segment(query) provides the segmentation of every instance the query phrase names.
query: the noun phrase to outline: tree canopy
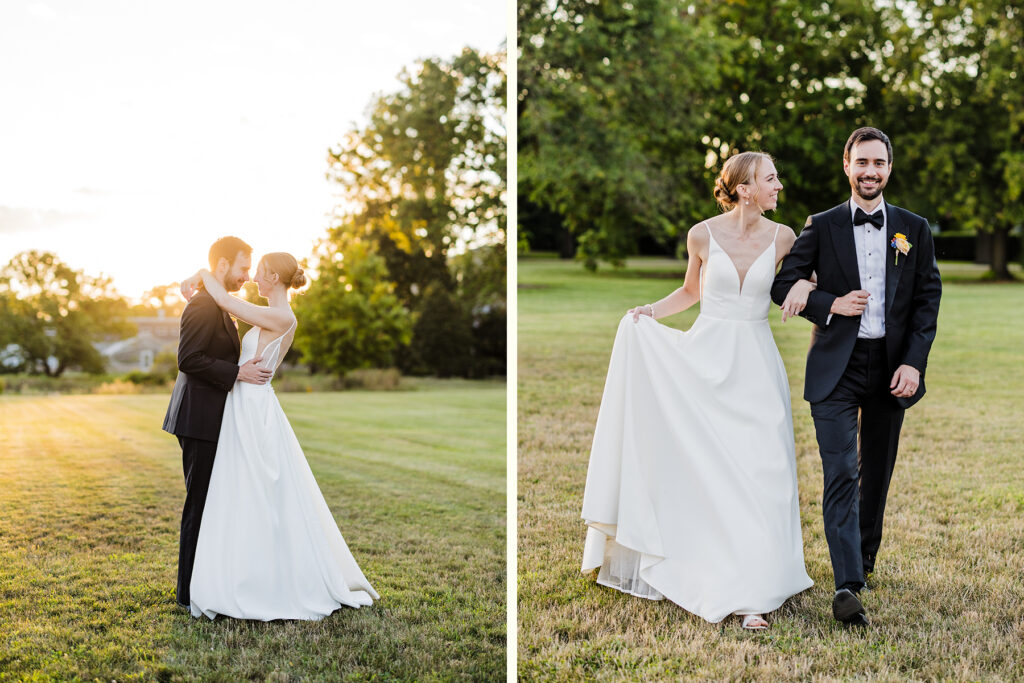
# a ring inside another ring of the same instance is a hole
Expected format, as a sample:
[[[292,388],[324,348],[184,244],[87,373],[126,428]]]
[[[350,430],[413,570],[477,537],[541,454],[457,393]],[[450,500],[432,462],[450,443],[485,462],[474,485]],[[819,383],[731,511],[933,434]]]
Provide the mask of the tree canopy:
[[[550,232],[561,227],[578,243],[578,255],[592,268],[602,259],[616,263],[647,239],[669,248],[695,221],[714,213],[713,180],[725,158],[740,150],[762,150],[774,156],[786,187],[778,218],[799,228],[806,216],[839,202],[850,191],[842,169],[842,148],[851,131],[864,124],[880,127],[894,140],[895,160],[887,195],[946,228],[994,231],[998,239],[1023,219],[1024,166],[1021,9],[1015,3],[978,0],[951,2],[847,0],[748,2],[705,0],[683,3],[661,0],[604,3],[528,1],[519,3],[519,191],[525,240],[552,244]],[[998,274],[1006,264],[992,263]]]
[[[302,326],[295,342],[312,364],[339,372],[366,366],[397,365],[407,372],[467,375],[504,371],[504,346],[498,367],[491,338],[481,339],[479,329],[494,334],[494,320],[500,316],[501,338],[505,336],[504,254],[506,209],[506,149],[505,138],[506,80],[503,54],[483,54],[467,48],[451,59],[424,59],[399,76],[400,89],[377,96],[368,108],[368,121],[328,151],[328,176],[337,186],[339,200],[331,228],[318,246],[311,264],[319,273],[309,291],[302,295],[298,306],[312,323]],[[333,328],[337,343],[315,338]],[[461,284],[468,278],[476,283],[472,291]],[[486,255],[497,250],[502,254],[498,261]],[[462,258],[477,251],[478,258]],[[480,285],[481,277],[493,285]]]
[[[92,343],[108,338],[118,338],[134,334],[136,328],[127,321],[128,303],[114,291],[110,278],[89,276],[70,267],[51,252],[26,251],[16,255],[0,272],[0,350],[4,350],[4,368],[58,376],[70,367],[77,367],[87,372],[98,373],[104,371],[104,361]]]

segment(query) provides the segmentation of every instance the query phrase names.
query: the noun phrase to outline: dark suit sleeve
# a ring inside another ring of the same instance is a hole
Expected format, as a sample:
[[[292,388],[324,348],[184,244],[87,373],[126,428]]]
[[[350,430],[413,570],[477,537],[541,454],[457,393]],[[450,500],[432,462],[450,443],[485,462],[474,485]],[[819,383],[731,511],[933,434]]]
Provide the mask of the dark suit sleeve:
[[[809,279],[818,268],[819,237],[818,233],[819,227],[814,224],[813,217],[809,217],[804,227],[790,251],[784,258],[779,272],[776,276],[771,289],[771,298],[776,304],[781,306],[793,285],[800,279]],[[825,327],[833,302],[838,296],[821,290],[820,286],[809,294],[807,304],[800,315],[819,326]]]
[[[935,257],[933,239],[927,224],[923,221],[917,237],[918,241],[913,247],[920,250],[917,255],[910,326],[907,332],[907,349],[903,362],[924,373],[928,355],[936,334],[939,305],[941,294],[941,281]]]
[[[238,364],[209,356],[207,351],[213,335],[218,328],[222,326],[222,312],[211,298],[207,297],[193,298],[183,311],[178,351],[178,366],[179,370],[208,382],[226,391],[230,391],[236,380],[239,369]]]

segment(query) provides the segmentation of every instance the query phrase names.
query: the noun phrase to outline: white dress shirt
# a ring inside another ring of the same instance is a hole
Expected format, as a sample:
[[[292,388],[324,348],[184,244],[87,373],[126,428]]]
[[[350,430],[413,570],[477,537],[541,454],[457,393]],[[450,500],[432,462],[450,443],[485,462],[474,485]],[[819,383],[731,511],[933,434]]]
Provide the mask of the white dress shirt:
[[[885,203],[883,199],[869,215],[881,211],[885,221],[880,229],[869,223],[853,226],[861,288],[869,292],[867,304],[861,318],[858,338],[875,339],[885,337],[885,327],[884,312],[885,302],[887,217],[884,210]],[[852,197],[849,202],[852,219],[859,207]]]

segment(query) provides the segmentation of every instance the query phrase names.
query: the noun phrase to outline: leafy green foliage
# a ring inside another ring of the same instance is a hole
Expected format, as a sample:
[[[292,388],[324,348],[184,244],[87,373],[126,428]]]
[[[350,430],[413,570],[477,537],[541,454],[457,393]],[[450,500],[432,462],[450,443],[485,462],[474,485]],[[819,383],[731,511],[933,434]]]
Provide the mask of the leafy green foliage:
[[[422,299],[413,331],[413,336],[416,342],[410,350],[414,354],[410,360],[413,368],[417,366],[434,370],[439,377],[468,376],[473,360],[468,352],[472,345],[471,326],[465,312],[450,291],[439,284],[432,284]]]
[[[872,2],[868,0],[781,1],[769,3],[705,0],[681,5],[664,0],[623,3],[526,1],[519,3],[519,189],[525,244],[566,245],[551,229],[558,221],[571,235],[589,268],[602,259],[616,263],[652,237],[670,254],[672,236],[682,236],[689,225],[716,212],[712,198],[713,180],[725,158],[738,151],[761,150],[774,155],[785,187],[779,219],[798,228],[806,216],[838,203],[849,191],[841,166],[843,145],[854,128],[869,124],[888,132],[895,146],[894,169],[886,196],[949,228],[994,231],[993,269],[1005,277],[1006,232],[1024,220],[1024,24],[1019,3],[994,0]]]
[[[387,269],[373,242],[359,237],[354,231],[339,227],[330,231],[328,237],[320,242],[316,253],[318,274],[307,291],[297,296],[294,305],[295,313],[303,323],[297,329],[294,344],[314,367],[342,375],[355,368],[386,367],[395,365],[398,348],[409,342],[412,322],[408,311],[400,302],[394,291],[395,285],[387,279]]]
[[[2,369],[59,376],[70,367],[77,367],[89,373],[101,373],[105,369],[102,357],[92,343],[107,338],[120,338],[133,334],[136,328],[126,320],[128,309],[127,302],[116,293],[109,278],[88,276],[62,262],[54,253],[27,251],[17,255],[0,272],[0,349],[18,349],[10,352],[17,362],[0,367]]]
[[[899,2],[899,12],[889,21],[893,35],[890,87],[885,93],[885,108],[908,113],[905,117],[892,117],[906,160],[899,171],[909,178],[906,191],[942,225],[957,229],[994,232],[992,266],[995,277],[1009,280],[1007,236],[1010,228],[1024,222],[1024,99],[1024,12],[1018,3],[989,0],[966,0],[954,3]]]
[[[506,108],[504,54],[487,55],[468,49],[450,60],[426,59],[400,76],[401,90],[380,96],[371,104],[368,124],[350,133],[329,154],[328,176],[339,187],[339,208],[335,225],[317,250],[319,278],[300,301],[318,323],[306,326],[296,343],[315,366],[340,372],[359,367],[395,364],[410,372],[471,376],[497,364],[475,362],[476,357],[495,353],[492,337],[478,341],[477,329],[496,335],[494,327],[477,325],[479,317],[505,307],[504,276],[506,153],[503,119]],[[362,335],[353,328],[363,323],[372,326]],[[500,268],[478,266],[478,262],[500,263]],[[330,333],[331,339],[312,339]]]
[[[576,1],[553,4],[540,0],[529,0],[518,3],[519,56],[518,73],[519,196],[561,215],[567,228],[576,235],[588,267],[596,267],[598,257],[616,261],[633,251],[638,234],[648,234],[667,241],[708,208],[706,198],[678,190],[699,183],[704,174],[704,149],[698,140],[708,109],[707,94],[718,89],[720,76],[715,68],[710,23],[691,16],[675,2],[656,0],[628,4]],[[528,237],[531,226],[522,226]]]

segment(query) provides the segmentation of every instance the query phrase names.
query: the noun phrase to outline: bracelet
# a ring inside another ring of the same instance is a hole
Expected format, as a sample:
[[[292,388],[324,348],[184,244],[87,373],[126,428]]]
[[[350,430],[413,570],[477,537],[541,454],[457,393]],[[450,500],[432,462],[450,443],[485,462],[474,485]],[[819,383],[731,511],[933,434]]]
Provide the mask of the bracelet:
[[[648,309],[649,307],[650,313],[650,317],[652,317],[652,319],[655,319],[654,308],[653,302],[649,304],[647,304]]]

